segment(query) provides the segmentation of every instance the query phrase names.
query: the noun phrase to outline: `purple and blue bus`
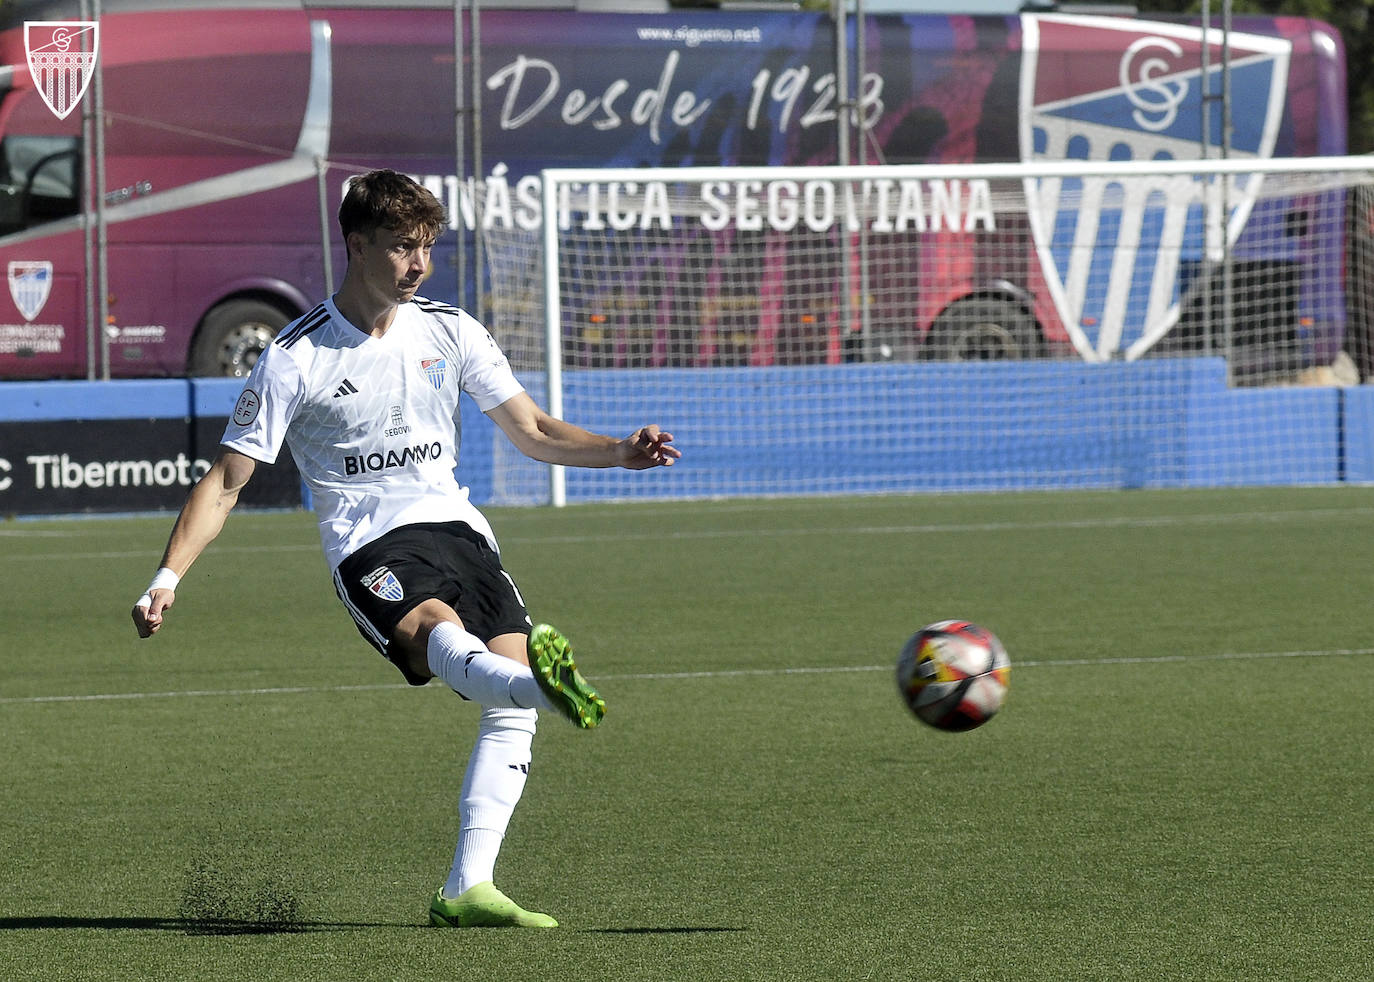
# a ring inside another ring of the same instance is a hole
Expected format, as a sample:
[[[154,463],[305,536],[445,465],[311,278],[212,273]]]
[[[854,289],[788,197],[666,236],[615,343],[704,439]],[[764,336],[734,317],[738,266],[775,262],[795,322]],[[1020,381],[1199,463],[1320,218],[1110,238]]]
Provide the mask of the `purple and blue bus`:
[[[43,101],[27,63],[25,20],[80,19],[78,3],[10,4],[0,38],[0,261],[10,288],[0,299],[0,378],[244,375],[276,331],[319,299],[343,261],[331,227],[341,188],[351,173],[387,165],[426,181],[448,207],[454,232],[438,243],[428,295],[459,302],[476,219],[472,162],[456,167],[455,99],[462,82],[480,110],[483,194],[503,193],[506,208],[485,209],[486,222],[538,223],[538,173],[542,168],[716,165],[820,165],[837,163],[836,27],[827,14],[741,10],[590,11],[558,6],[481,7],[479,92],[470,83],[474,55],[470,34],[455,45],[453,3],[278,2],[168,6],[107,0],[99,27],[102,155],[94,168],[92,94],[63,119]],[[862,25],[864,77],[852,83],[869,163],[901,164],[1215,157],[1223,135],[1198,124],[1204,50],[1219,67],[1221,40],[1182,22],[1056,15],[958,16],[885,14],[868,16]],[[998,346],[979,356],[1073,355],[1143,344],[1155,328],[1129,313],[1115,325],[1065,286],[1075,281],[1025,221],[997,229],[934,231],[895,267],[906,335],[884,351],[929,348],[955,313],[973,306]],[[1325,23],[1298,17],[1237,18],[1229,44],[1235,69],[1233,153],[1255,156],[1334,156],[1346,152],[1345,65],[1340,37]],[[1305,237],[1342,233],[1317,223],[1278,223],[1285,233],[1243,232],[1236,246],[1265,282],[1278,284],[1313,362],[1346,343],[1343,313],[1304,309],[1305,283],[1341,279],[1330,260],[1302,260]],[[653,344],[637,355],[603,345],[604,328],[569,321],[567,350],[586,364],[774,364],[785,357],[745,313],[734,345],[675,352]],[[827,363],[852,357],[841,315],[821,303],[781,313],[798,321],[792,360]],[[1175,306],[1201,265],[1186,258],[1172,274]],[[851,19],[848,44],[861,35]]]

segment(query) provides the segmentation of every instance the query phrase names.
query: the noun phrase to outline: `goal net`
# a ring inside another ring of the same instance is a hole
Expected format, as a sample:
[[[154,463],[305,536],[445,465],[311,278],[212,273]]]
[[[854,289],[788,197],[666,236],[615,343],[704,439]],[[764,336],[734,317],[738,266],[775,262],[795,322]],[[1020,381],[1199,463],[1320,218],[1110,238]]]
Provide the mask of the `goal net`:
[[[653,494],[705,496],[1315,482],[1332,452],[1322,439],[1335,389],[1374,369],[1370,345],[1373,161],[1364,157],[1299,160],[1095,164],[545,171],[541,205],[487,224],[492,329],[527,387],[554,411],[590,428],[613,433],[654,421],[677,433],[690,455],[671,479],[612,471],[552,472],[512,454],[497,467],[498,502],[611,498]]]

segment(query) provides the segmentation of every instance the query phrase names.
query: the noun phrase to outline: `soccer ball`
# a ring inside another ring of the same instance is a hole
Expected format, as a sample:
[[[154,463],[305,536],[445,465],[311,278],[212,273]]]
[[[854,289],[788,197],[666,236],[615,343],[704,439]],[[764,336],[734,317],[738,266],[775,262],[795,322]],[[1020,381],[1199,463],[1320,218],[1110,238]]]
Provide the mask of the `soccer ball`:
[[[899,693],[912,712],[924,722],[938,729],[949,731],[965,731],[978,727],[992,718],[1002,705],[1009,684],[1010,664],[1005,648],[995,635],[983,627],[962,620],[945,620],[926,626],[914,634],[902,648],[897,662],[896,679]]]

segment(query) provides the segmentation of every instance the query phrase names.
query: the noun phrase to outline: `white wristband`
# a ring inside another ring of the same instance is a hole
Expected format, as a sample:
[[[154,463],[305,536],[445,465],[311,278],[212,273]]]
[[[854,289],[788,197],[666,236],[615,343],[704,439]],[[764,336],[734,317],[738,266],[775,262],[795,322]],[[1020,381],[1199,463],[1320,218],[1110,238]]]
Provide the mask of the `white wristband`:
[[[168,567],[162,567],[157,570],[148,587],[148,592],[159,589],[175,590],[179,583],[181,577]]]
[[[163,589],[174,591],[179,583],[180,579],[179,575],[169,568],[161,567],[156,572],[144,594],[136,601],[135,606],[147,607],[151,606],[151,594],[154,590]]]

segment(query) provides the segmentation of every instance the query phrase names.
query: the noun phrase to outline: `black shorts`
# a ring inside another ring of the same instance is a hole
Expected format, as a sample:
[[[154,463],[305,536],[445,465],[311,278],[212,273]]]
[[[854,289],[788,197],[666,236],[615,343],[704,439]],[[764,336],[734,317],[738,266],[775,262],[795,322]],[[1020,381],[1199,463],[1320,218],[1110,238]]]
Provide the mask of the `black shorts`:
[[[394,664],[412,685],[424,685],[429,679],[417,677],[392,656],[391,637],[398,623],[416,606],[429,599],[438,599],[453,608],[467,630],[485,642],[505,633],[528,634],[531,623],[520,592],[486,539],[463,522],[404,525],[361,547],[339,565],[334,574],[335,588],[363,637]]]

